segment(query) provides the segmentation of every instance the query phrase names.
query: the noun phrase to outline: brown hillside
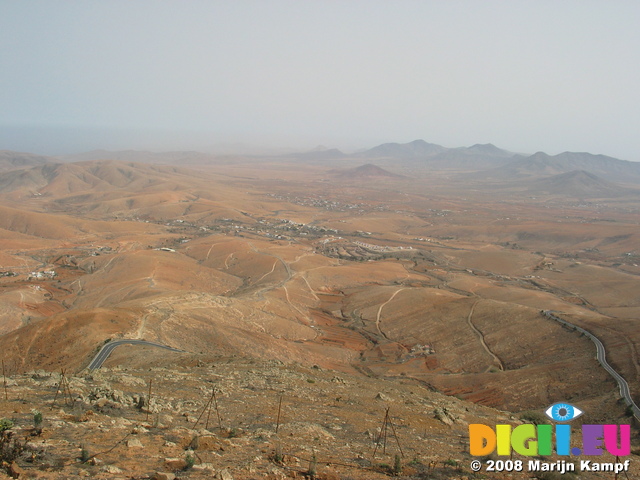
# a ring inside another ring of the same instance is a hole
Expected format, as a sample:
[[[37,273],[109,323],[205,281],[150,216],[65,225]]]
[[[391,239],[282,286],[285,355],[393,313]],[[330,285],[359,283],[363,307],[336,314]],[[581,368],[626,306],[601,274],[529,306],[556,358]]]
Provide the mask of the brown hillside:
[[[542,408],[559,399],[585,403],[599,415],[619,415],[624,410],[610,377],[593,361],[594,345],[539,313],[550,308],[602,338],[611,362],[627,379],[634,395],[640,393],[640,340],[634,327],[640,308],[637,297],[640,260],[636,197],[618,197],[592,202],[555,195],[523,195],[522,185],[512,190],[479,188],[478,183],[461,184],[460,177],[427,174],[418,167],[399,182],[383,168],[362,166],[361,177],[338,176],[327,167],[286,159],[250,159],[199,166],[197,170],[120,161],[92,161],[22,170],[28,180],[20,186],[17,172],[0,198],[1,271],[0,284],[0,349],[23,371],[35,368],[78,370],[87,365],[96,349],[109,338],[142,338],[178,347],[196,359],[220,353],[261,361],[267,359],[365,376],[382,383],[385,378],[426,383],[433,389],[476,402],[516,411]],[[148,360],[161,363],[163,358],[131,347],[112,361],[141,366]],[[353,182],[354,178],[384,180]]]

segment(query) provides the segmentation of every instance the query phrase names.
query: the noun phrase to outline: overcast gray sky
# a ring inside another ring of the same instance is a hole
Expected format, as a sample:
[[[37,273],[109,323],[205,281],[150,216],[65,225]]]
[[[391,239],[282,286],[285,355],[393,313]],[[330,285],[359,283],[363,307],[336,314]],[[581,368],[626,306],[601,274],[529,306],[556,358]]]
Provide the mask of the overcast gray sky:
[[[640,161],[640,1],[401,0],[183,1],[141,0],[16,1],[0,0],[0,148],[55,154],[99,148],[212,148],[218,145],[238,144],[311,148],[320,143],[345,149],[421,139],[451,147],[490,143],[518,152],[590,151]]]

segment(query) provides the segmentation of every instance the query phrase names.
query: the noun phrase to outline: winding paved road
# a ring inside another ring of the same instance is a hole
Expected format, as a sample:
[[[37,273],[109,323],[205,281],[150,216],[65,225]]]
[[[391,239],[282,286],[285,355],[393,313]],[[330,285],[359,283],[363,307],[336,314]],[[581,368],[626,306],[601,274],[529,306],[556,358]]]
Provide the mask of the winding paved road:
[[[165,345],[142,340],[130,339],[121,339],[112,341],[104,345],[88,366],[88,369],[92,370],[100,368],[110,355],[115,348],[124,344],[141,345],[152,346],[169,350],[175,352],[185,352],[182,350],[176,349]]]
[[[616,381],[619,387],[620,393],[627,405],[631,406],[634,416],[640,421],[640,409],[633,400],[631,396],[628,384],[625,379],[610,366],[606,360],[606,353],[605,348],[601,341],[595,336],[586,330],[556,316],[550,311],[543,311],[542,313],[547,317],[556,321],[563,325],[570,327],[590,338],[596,346],[597,354],[596,358],[602,366]]]

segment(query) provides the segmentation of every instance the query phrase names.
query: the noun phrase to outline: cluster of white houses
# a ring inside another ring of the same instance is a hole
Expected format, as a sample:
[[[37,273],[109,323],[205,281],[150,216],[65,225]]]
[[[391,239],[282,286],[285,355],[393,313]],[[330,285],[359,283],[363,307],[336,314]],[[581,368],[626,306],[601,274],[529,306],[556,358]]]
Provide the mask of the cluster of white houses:
[[[390,246],[384,246],[369,244],[364,242],[358,241],[354,241],[353,243],[363,248],[374,251],[381,252],[389,252],[403,250],[411,250],[414,248],[410,246],[405,247],[401,246],[396,247]]]

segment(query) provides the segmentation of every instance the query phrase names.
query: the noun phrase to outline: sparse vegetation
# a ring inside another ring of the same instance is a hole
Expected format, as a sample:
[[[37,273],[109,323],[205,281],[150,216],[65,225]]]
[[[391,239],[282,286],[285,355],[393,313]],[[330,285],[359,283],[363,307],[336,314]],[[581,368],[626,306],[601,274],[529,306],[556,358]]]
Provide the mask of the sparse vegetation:
[[[42,432],[43,416],[41,412],[37,410],[33,410],[33,420],[34,430],[36,435],[40,435]]]
[[[33,413],[33,419],[34,427],[38,428],[42,426],[43,420],[43,416],[41,412],[37,410],[35,410],[31,413]]]
[[[315,479],[317,474],[317,461],[316,454],[314,451],[309,462],[309,466],[307,471],[307,475],[312,479]]]
[[[6,468],[13,462],[19,459],[25,450],[26,438],[23,442],[17,435],[14,435],[8,430],[0,430],[0,468]]]
[[[543,412],[535,411],[526,411],[521,414],[520,417],[523,421],[537,425],[544,424],[548,424],[548,419]]]
[[[81,447],[80,458],[80,462],[82,463],[86,463],[91,457],[89,450],[83,445]]]
[[[274,463],[281,464],[283,461],[284,457],[282,451],[282,446],[280,442],[276,442],[276,443],[273,455],[273,459]]]
[[[12,421],[8,419],[4,418],[0,420],[0,433],[7,431],[5,430],[10,430],[14,425]]]
[[[196,458],[195,455],[190,452],[188,452],[185,457],[185,465],[184,470],[188,470],[192,469],[196,462]]]
[[[402,474],[402,463],[400,455],[396,454],[394,460],[393,475],[398,475]]]

